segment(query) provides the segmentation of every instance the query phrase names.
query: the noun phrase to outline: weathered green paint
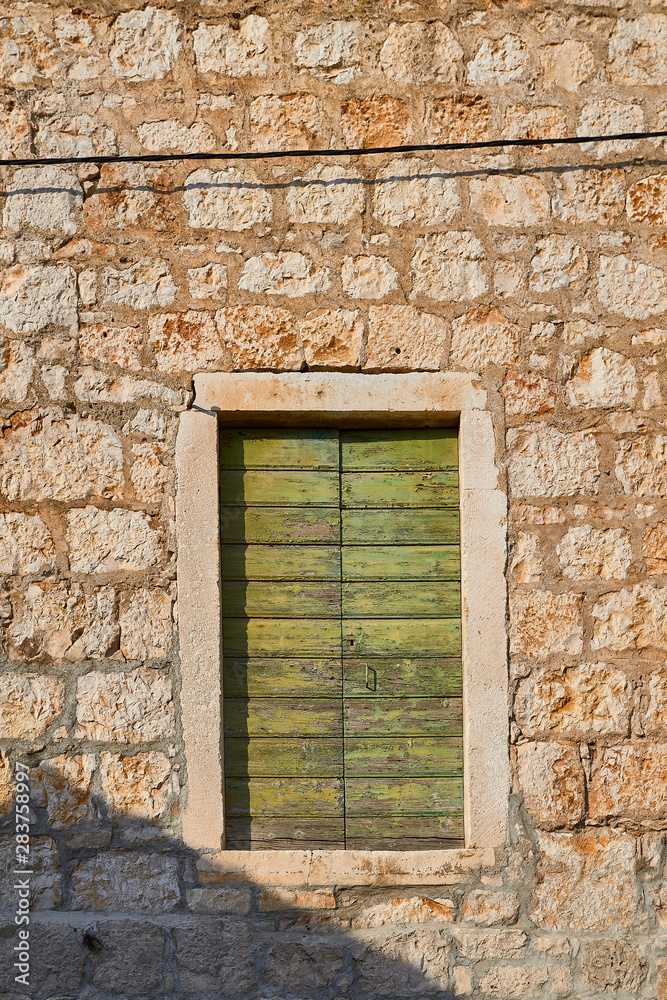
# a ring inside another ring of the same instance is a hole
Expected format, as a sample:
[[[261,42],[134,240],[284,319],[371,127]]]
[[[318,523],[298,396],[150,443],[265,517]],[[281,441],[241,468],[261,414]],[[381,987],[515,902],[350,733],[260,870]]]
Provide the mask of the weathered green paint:
[[[431,470],[458,470],[457,433],[454,429],[430,430],[402,430],[340,431],[341,465],[343,472],[384,470],[388,471]]]
[[[228,815],[240,817],[245,815],[275,817],[281,816],[310,817],[328,816],[343,817],[343,780],[338,778],[309,778],[277,777],[273,778],[252,778],[248,780],[230,778],[225,781],[225,801]]]
[[[374,657],[365,659],[345,658],[344,663],[344,696],[365,698],[415,696],[460,697],[462,684],[461,658],[448,658]]]
[[[225,655],[224,659],[223,680],[224,697],[277,697],[298,696],[312,698],[340,698],[342,669],[340,657],[331,659],[271,658],[237,658]]]
[[[372,777],[358,778],[345,777],[345,801],[346,817],[366,816],[413,815],[418,816],[458,814],[463,806],[461,781],[451,778],[413,778],[409,779]]]
[[[342,591],[342,607],[344,617],[367,617],[380,618],[413,617],[418,618],[451,617],[460,616],[460,587],[458,582],[442,582],[426,583],[415,581],[408,583],[396,581],[379,582],[344,583]]]
[[[232,656],[294,656],[298,655],[324,657],[334,656],[340,650],[340,623],[334,619],[289,619],[223,618],[223,647]]]
[[[292,545],[282,546],[260,545],[222,545],[221,562],[223,580],[321,580],[340,581],[340,550],[337,546],[316,545],[302,546]]]
[[[362,544],[366,545],[385,544],[459,544],[459,513],[457,508],[436,508],[422,509],[380,508],[347,509],[342,511],[342,537],[344,544]]]
[[[224,740],[225,773],[229,777],[243,778],[248,777],[343,777],[343,738],[302,738],[298,739],[230,737]]]
[[[224,698],[224,736],[253,737],[342,737],[341,700],[319,699],[315,700],[280,698],[248,699]]]
[[[346,824],[346,848],[351,849],[382,850],[419,850],[461,848],[464,834],[462,813],[455,812],[446,816],[397,816],[348,818]]]
[[[319,543],[339,544],[340,540],[340,508],[274,507],[220,506],[221,542],[226,543],[304,544]]]
[[[223,582],[222,595],[223,615],[256,617],[265,616],[280,617],[323,618],[327,617],[340,619],[341,609],[341,588],[339,583],[329,582],[316,583],[271,581],[253,581],[234,580]]]
[[[343,577],[344,581],[361,580],[413,580],[417,581],[438,580],[460,580],[460,551],[459,546],[402,545],[398,546],[367,546],[345,545],[341,551]]]
[[[220,479],[220,501],[226,505],[248,505],[275,506],[279,505],[300,506],[306,505],[331,507],[339,503],[339,482],[337,473],[325,471],[251,471],[222,471]]]
[[[403,472],[361,473],[342,473],[341,478],[341,498],[343,508],[424,507],[450,507],[454,508],[458,506],[458,474],[452,471],[415,473]]]
[[[347,736],[345,742],[345,774],[350,777],[366,777],[370,776],[407,778],[418,777],[442,777],[461,778],[463,761],[461,740],[457,738],[425,737],[394,738],[374,737],[355,737]]]
[[[415,656],[419,657],[440,656],[461,656],[461,630],[460,619],[343,619],[343,656]]]
[[[243,817],[236,818],[230,816],[226,821],[226,845],[229,850],[298,849],[341,849],[345,848],[344,829],[344,821],[342,817],[321,818],[317,817],[300,818],[296,817],[287,818]]]
[[[220,436],[219,458],[221,469],[269,469],[320,469],[337,470],[339,459],[339,435],[337,430],[320,429],[254,428],[234,430],[222,430]]]
[[[462,698],[417,698],[380,698],[366,700],[359,698],[346,698],[344,704],[346,738],[350,736],[415,737],[434,736],[446,738],[460,737],[462,733]]]

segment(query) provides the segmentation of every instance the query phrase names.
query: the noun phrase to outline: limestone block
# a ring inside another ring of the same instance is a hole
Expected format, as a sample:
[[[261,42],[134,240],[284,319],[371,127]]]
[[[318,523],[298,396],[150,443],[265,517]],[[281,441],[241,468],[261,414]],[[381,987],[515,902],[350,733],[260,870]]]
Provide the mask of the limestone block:
[[[488,927],[498,924],[515,923],[519,912],[519,901],[516,893],[509,891],[487,891],[482,889],[469,892],[465,897],[463,903],[463,919],[479,926]]]
[[[16,171],[6,189],[3,222],[4,227],[12,232],[17,233],[30,229],[54,235],[74,235],[81,225],[83,191],[78,177],[72,172],[56,166],[20,168]]]
[[[614,666],[599,663],[582,663],[575,666],[542,667],[520,682],[515,702],[515,717],[524,734],[528,736],[552,733],[585,738],[591,734],[626,736],[628,732],[630,715],[633,706],[631,686],[626,675]]]
[[[438,143],[481,141],[492,137],[494,114],[488,99],[481,95],[460,94],[452,97],[427,98],[424,131],[426,141]]]
[[[596,68],[596,63],[594,55],[588,43],[572,39],[568,39],[560,43],[549,45],[541,49],[539,54],[542,67],[542,84],[547,90],[556,88],[575,93],[594,75]]]
[[[95,755],[89,753],[72,756],[62,755],[42,760],[35,770],[31,788],[35,804],[47,810],[49,826],[54,829],[70,827],[78,823],[89,823],[99,821],[101,815],[93,794],[93,781],[95,773]]]
[[[104,365],[115,365],[125,370],[138,371],[142,368],[143,333],[139,327],[113,327],[103,323],[97,323],[81,327],[79,333],[79,352],[82,362]]]
[[[380,299],[398,289],[398,273],[386,258],[373,255],[359,255],[353,258],[348,256],[344,257],[341,273],[343,289],[351,298],[374,299]]]
[[[598,276],[598,299],[609,311],[631,319],[643,319],[664,313],[667,309],[667,272],[661,268],[635,261],[624,255],[609,257],[601,255]]]
[[[63,500],[85,499],[91,496],[118,497],[124,484],[122,448],[119,437],[111,426],[90,418],[82,418],[77,415],[65,416],[56,406],[41,410],[29,411],[15,418],[0,440],[0,490],[9,501],[54,499]]]
[[[384,94],[361,98],[354,98],[342,102],[340,127],[346,146],[352,148],[368,148],[399,145],[408,141],[412,131],[408,107],[405,102],[391,96]]]
[[[0,322],[13,332],[24,334],[38,332],[52,326],[67,330],[76,329],[77,319],[77,295],[76,276],[74,271],[69,265],[25,265],[19,264],[4,271],[0,283]]]
[[[121,608],[119,622],[121,633],[120,650],[128,660],[147,660],[165,658],[171,649],[172,635],[171,598],[166,591],[142,589],[126,594],[121,600]]]
[[[647,734],[664,736],[667,731],[667,672],[655,670],[650,676],[648,682],[648,703],[641,715],[642,726]]]
[[[63,925],[40,923],[37,935],[30,938],[30,979],[39,983],[41,988],[50,996],[73,995],[81,985],[84,967],[84,957],[77,936],[76,928]]]
[[[246,915],[250,913],[252,904],[252,891],[243,887],[231,886],[205,886],[187,890],[186,897],[188,906],[193,912],[212,915],[221,915],[225,914]]]
[[[357,72],[355,68],[360,60],[359,22],[336,20],[318,25],[308,30],[296,34],[294,42],[294,55],[296,66],[318,77],[331,80],[338,84],[351,83]]]
[[[365,201],[362,176],[356,171],[334,164],[318,164],[303,176],[294,178],[286,193],[286,199],[290,217],[293,221],[301,223],[338,224],[351,221],[363,212]]]
[[[180,21],[167,11],[148,6],[143,9],[128,11],[119,15],[114,23],[114,40],[109,52],[113,73],[120,79],[134,82],[164,78],[173,68],[181,48],[182,27]]]
[[[663,227],[667,225],[667,175],[659,174],[643,178],[629,189],[626,200],[627,217],[634,222]]]
[[[511,558],[510,567],[510,572],[516,581],[522,583],[536,582],[540,579],[543,571],[543,562],[539,552],[539,538],[535,533],[518,532],[516,540],[510,547]]]
[[[654,647],[667,650],[667,588],[654,587],[649,584],[638,584],[633,588],[603,595],[592,609],[592,615],[595,620],[593,638],[591,642],[591,649],[609,648],[616,651]]]
[[[15,11],[12,16],[4,16],[0,18],[0,76],[9,86],[18,87],[33,85],[40,77],[47,80],[62,79],[66,71],[67,59],[52,37],[45,33],[36,17],[31,16],[26,12]]]
[[[66,379],[69,370],[62,366],[42,366],[40,370],[40,376],[43,383],[51,400],[56,401],[65,399],[67,394]]]
[[[302,91],[284,95],[268,94],[255,98],[250,105],[250,133],[253,150],[286,150],[302,148],[316,148],[323,140],[327,127],[326,113],[322,101],[314,95]]]
[[[159,178],[155,178],[150,169],[139,163],[112,163],[102,165],[100,177],[95,191],[86,201],[84,207],[84,219],[87,227],[94,229],[117,229],[123,231],[131,227],[149,228],[162,231],[173,215],[172,199],[166,201],[160,196]]]
[[[374,306],[369,308],[369,323],[367,349],[367,358],[363,370],[371,371],[395,370],[439,370],[446,360],[447,324],[441,317],[426,313],[411,306]]]
[[[113,920],[97,922],[86,931],[96,944],[91,950],[93,969],[93,984],[100,989],[106,990],[112,983],[115,991],[127,994],[151,995],[159,991],[162,979],[164,945],[163,930],[158,926],[147,922]]]
[[[584,580],[599,577],[605,580],[626,578],[632,559],[632,552],[628,532],[620,528],[597,529],[588,524],[569,528],[556,549],[563,575],[574,580]]]
[[[504,138],[555,138],[567,135],[567,115],[563,108],[552,106],[545,106],[529,108],[521,104],[509,106],[505,113],[503,134]]]
[[[153,913],[171,913],[179,906],[180,894],[178,879],[178,859],[169,855],[116,850],[94,856],[79,863],[72,872],[72,907],[77,910],[105,910],[138,911]]]
[[[224,354],[213,318],[209,312],[191,310],[185,313],[174,313],[160,314],[150,317],[148,341],[155,354],[158,370],[167,373],[219,370],[224,364]]]
[[[660,13],[652,12],[633,19],[619,18],[616,22],[609,41],[609,57],[608,72],[611,80],[616,83],[628,86],[662,86],[667,83],[667,15]]]
[[[260,306],[239,306],[218,310],[215,317],[223,344],[230,351],[234,368],[243,370],[250,369],[300,370],[303,363],[303,350],[298,341],[295,317],[284,309]]]
[[[531,260],[531,268],[529,283],[531,290],[537,292],[547,292],[567,287],[584,276],[588,268],[588,255],[572,240],[565,236],[554,234],[537,241],[536,246],[537,252]]]
[[[380,65],[388,79],[401,86],[422,86],[426,84],[455,84],[460,78],[463,66],[463,50],[452,31],[445,25],[437,21],[427,23],[420,21],[409,21],[402,24],[392,23],[380,52]]]
[[[609,747],[601,750],[597,758],[589,786],[588,801],[591,819],[597,823],[617,817],[634,823],[649,824],[664,821],[667,817],[667,746],[663,745]]]
[[[167,676],[155,670],[137,667],[134,671],[106,673],[92,671],[77,680],[77,738],[107,741],[132,742],[141,742],[173,737],[175,730],[174,710],[171,682]]]
[[[506,365],[517,362],[519,353],[519,328],[514,324],[495,307],[483,305],[454,320],[452,324],[452,343],[450,361],[452,365],[477,370],[484,368],[489,364]]]
[[[15,802],[16,780],[14,765],[12,761],[10,761],[8,752],[0,752],[0,817],[4,817],[14,809]]]
[[[60,906],[62,899],[58,846],[54,840],[45,836],[37,836],[33,834],[30,838],[30,867],[33,873],[30,877],[30,910],[53,910]],[[16,909],[17,899],[16,891],[13,887],[15,880],[16,857],[14,840],[5,836],[0,846],[0,909],[14,913]]]
[[[167,420],[162,414],[155,410],[145,409],[140,409],[134,418],[123,427],[123,433],[129,433],[139,435],[145,437],[153,437],[162,441],[166,438],[167,432]]]
[[[193,34],[194,49],[197,69],[199,73],[211,73],[224,77],[239,78],[249,76],[263,77],[268,73],[270,38],[269,21],[265,18],[252,14],[240,20],[238,30],[227,24],[208,24],[201,22]]]
[[[516,80],[525,79],[527,66],[530,57],[528,48],[518,36],[507,33],[501,39],[484,38],[473,59],[467,64],[468,80],[474,84],[488,84],[504,86]]]
[[[130,478],[134,489],[135,499],[142,503],[149,504],[162,503],[166,497],[173,493],[173,487],[174,477],[171,469],[164,465],[161,460],[164,456],[165,451],[164,447],[153,443],[143,442],[132,445],[132,454],[134,458],[130,471]]]
[[[527,374],[514,370],[508,371],[502,386],[499,391],[505,400],[505,411],[507,416],[533,415],[538,416],[555,411],[557,400],[554,383],[540,375]]]
[[[420,295],[443,302],[455,302],[475,299],[488,289],[488,280],[483,270],[484,251],[481,243],[472,232],[450,232],[418,238],[415,245],[415,253],[411,261],[411,272],[413,283],[412,298]]]
[[[632,104],[623,104],[613,99],[589,102],[582,107],[577,124],[577,135],[609,135],[642,131],[644,124],[644,114],[640,105]],[[598,159],[604,159],[613,153],[630,152],[637,148],[636,143],[622,140],[607,142],[581,143],[581,148],[591,153]]]
[[[573,376],[566,385],[570,405],[577,406],[610,408],[631,407],[638,390],[635,366],[625,357],[604,347],[599,347],[581,356]]]
[[[536,177],[530,175],[526,176],[492,175],[484,179],[472,178],[469,185],[471,210],[481,216],[489,226],[520,227],[537,225],[548,220],[550,212],[550,198],[542,182]]]
[[[0,99],[0,157],[8,159],[22,157],[28,157],[30,153],[31,130],[29,112],[27,108],[20,107],[10,98]]]
[[[221,301],[224,297],[224,291],[227,287],[227,267],[221,264],[211,263],[200,267],[187,270],[188,293],[194,299]]]
[[[582,966],[584,977],[593,990],[600,993],[607,993],[613,990],[621,989],[636,994],[641,988],[645,975],[645,967],[637,948],[629,943],[615,938],[611,940],[591,940],[585,945]]]
[[[455,908],[454,903],[449,899],[414,896],[407,898],[397,898],[363,907],[354,921],[354,928],[372,928],[394,924],[437,923],[450,923],[454,921]]]
[[[555,191],[552,203],[553,216],[566,222],[587,223],[592,222],[602,226],[613,224],[623,213],[626,193],[625,188],[625,172],[617,167],[600,171],[581,169],[568,170],[554,177]]]
[[[642,555],[645,562],[647,575],[667,573],[667,523],[661,521],[653,528],[646,530],[642,543]]]
[[[350,948],[360,977],[360,989],[372,995],[385,996],[411,996],[426,992],[446,992],[449,988],[449,965],[453,954],[448,932],[441,930],[414,929],[409,931],[379,934],[375,937],[366,938]]]
[[[269,948],[265,964],[265,976],[271,984],[278,987],[289,988],[290,983],[296,988],[301,990],[315,987],[330,986],[343,964],[343,954],[341,949],[320,942],[316,943],[295,943],[277,944]]]
[[[46,675],[6,673],[0,676],[0,731],[3,739],[18,740],[33,740],[43,736],[64,710],[65,688],[62,680],[53,676]]]
[[[652,436],[639,437],[632,440],[623,440],[618,443],[618,452],[615,465],[615,472],[626,494],[638,496],[667,496],[667,436],[658,434]]]
[[[72,572],[86,574],[141,571],[154,566],[161,560],[161,546],[158,532],[151,527],[150,518],[141,512],[122,509],[103,510],[90,506],[68,511],[66,534],[69,547],[69,563]]]
[[[437,228],[451,222],[460,211],[460,201],[456,178],[444,174],[441,168],[431,166],[420,158],[395,158],[385,167],[377,171],[375,185],[374,215],[385,225],[394,227],[413,225],[423,228]]]
[[[188,392],[184,390],[179,392],[160,383],[152,382],[148,380],[102,373],[92,368],[81,368],[81,376],[73,386],[75,397],[85,402],[123,404],[132,403],[145,398],[151,398],[173,408],[182,408],[188,397]]]
[[[184,924],[176,927],[173,932],[176,948],[176,961],[182,988],[193,993],[217,991],[232,993],[243,991],[254,985],[255,977],[253,956],[250,932],[246,923],[238,921],[212,920],[199,920],[191,925]],[[298,988],[295,976],[294,986]]]
[[[517,497],[526,496],[572,496],[579,493],[596,494],[598,490],[599,476],[599,449],[593,433],[587,432],[562,433],[555,428],[543,424],[533,423],[507,431],[508,471],[511,491]]]
[[[363,335],[363,323],[359,311],[339,309],[318,309],[308,312],[298,325],[299,338],[303,347],[305,360],[309,369],[328,368],[359,368]]]
[[[581,609],[582,599],[581,595],[574,593],[554,594],[548,591],[534,590],[527,592],[518,592],[511,598],[510,605],[511,624],[510,629],[510,648],[512,652],[538,660],[543,660],[555,653],[575,655],[582,651],[583,626]]]
[[[180,121],[176,119],[167,119],[159,121],[144,123],[137,128],[137,135],[142,145],[147,149],[153,152],[168,150],[189,153],[214,150],[216,145],[216,138],[208,123],[196,122],[187,127]]]
[[[635,864],[636,842],[634,838],[615,831],[573,833],[539,833],[540,857],[536,882],[533,892],[533,907],[530,917],[537,926],[546,929],[563,929],[599,931],[611,929],[615,934],[632,926],[637,908],[637,892],[635,884]]]
[[[656,962],[657,978],[657,1000],[666,1000],[667,996],[667,959],[661,959]]]
[[[161,259],[143,258],[133,265],[124,269],[105,268],[103,272],[104,301],[111,304],[127,306],[136,309],[147,309],[153,306],[167,306],[176,298],[177,289],[166,261]]]
[[[56,114],[40,117],[36,124],[37,129],[34,142],[38,155],[44,157],[70,156],[87,157],[114,155],[118,153],[118,143],[113,130],[97,118],[86,113],[80,114]]]
[[[16,575],[32,575],[45,573],[55,568],[55,549],[51,535],[43,520],[37,515],[28,515],[20,513],[0,514],[0,574],[9,576]]]
[[[509,959],[521,957],[528,937],[524,931],[513,929],[494,929],[484,930],[455,926],[453,930],[453,936],[459,955],[472,960],[486,960]]]
[[[329,267],[316,269],[313,260],[306,255],[295,251],[285,251],[277,253],[263,253],[246,261],[243,272],[238,284],[240,289],[256,293],[294,297],[321,293],[330,287]]]
[[[241,168],[231,167],[214,172],[207,168],[196,170],[185,179],[183,203],[188,215],[188,225],[192,228],[216,228],[224,231],[241,232],[257,225],[270,223],[272,216],[272,205],[271,196],[254,171],[247,167]]]
[[[493,966],[480,978],[479,991],[485,995],[513,998],[554,995],[559,996],[567,996],[572,988],[572,980],[569,971],[565,966],[555,965],[522,967],[512,966]]]
[[[66,658],[73,661],[110,655],[117,649],[118,631],[115,607],[115,590],[106,587],[98,588],[91,593],[84,593],[80,585],[54,584],[31,584],[25,592],[14,596],[14,620],[9,632],[10,651],[13,658],[21,660],[45,660]]]
[[[516,748],[519,786],[524,800],[524,806],[536,825],[543,830],[554,830],[560,827],[575,826],[583,820],[586,812],[586,791],[584,773],[576,744],[563,742],[551,743],[524,743]]]
[[[106,811],[120,822],[140,819],[154,821],[167,814],[173,799],[172,769],[169,759],[165,754],[155,751],[150,751],[130,756],[124,756],[105,752],[100,755],[100,772],[102,789]]]

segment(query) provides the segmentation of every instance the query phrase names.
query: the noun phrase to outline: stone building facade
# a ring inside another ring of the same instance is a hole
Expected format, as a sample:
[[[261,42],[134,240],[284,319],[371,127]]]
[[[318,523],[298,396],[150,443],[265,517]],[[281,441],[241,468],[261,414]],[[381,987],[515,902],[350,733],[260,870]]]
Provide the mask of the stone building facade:
[[[0,669],[0,764],[3,996],[51,997],[407,998],[413,996],[667,998],[667,889],[664,882],[667,813],[667,179],[663,139],[564,146],[230,162],[1,167],[0,302],[1,354],[0,543],[2,654]],[[183,415],[197,405],[192,379],[205,373],[330,372],[330,380],[416,372],[474,373],[476,390],[487,395],[499,481],[508,495],[507,622],[511,779],[506,842],[415,859],[351,858],[334,873],[319,856],[265,858],[252,867],[183,841],[181,820],[188,796],[178,615],[175,442]],[[0,154],[1,158],[348,148],[658,130],[667,127],[667,11],[660,2],[425,0],[175,2],[146,7],[125,0],[29,3],[0,11]],[[32,787],[30,989],[15,983],[15,760],[29,764]]]

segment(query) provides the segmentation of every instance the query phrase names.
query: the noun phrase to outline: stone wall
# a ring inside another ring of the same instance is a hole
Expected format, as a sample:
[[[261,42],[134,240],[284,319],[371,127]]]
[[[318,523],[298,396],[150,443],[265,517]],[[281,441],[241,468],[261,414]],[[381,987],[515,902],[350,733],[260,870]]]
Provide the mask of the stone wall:
[[[431,994],[484,997],[667,997],[667,890],[663,881],[667,819],[667,180],[663,140],[498,151],[206,163],[2,168],[1,270],[0,613],[4,635],[0,681],[0,804],[12,821],[14,759],[29,762],[33,781],[32,979],[34,997],[211,996],[326,998]],[[514,785],[511,840],[505,851],[477,852],[410,886],[392,884],[391,866],[348,885],[315,884],[299,891],[269,870],[262,885],[226,875],[179,844],[179,816],[188,786],[180,732],[173,453],[180,412],[193,404],[192,375],[205,371],[307,370],[367,372],[473,370],[505,400],[495,430],[510,497],[509,611]],[[0,12],[0,157],[335,148],[660,129],[667,125],[667,8],[659,2],[417,1],[187,2],[143,8],[116,0],[20,5]],[[0,845],[3,963],[0,990],[25,996],[13,980],[14,844],[10,822]]]

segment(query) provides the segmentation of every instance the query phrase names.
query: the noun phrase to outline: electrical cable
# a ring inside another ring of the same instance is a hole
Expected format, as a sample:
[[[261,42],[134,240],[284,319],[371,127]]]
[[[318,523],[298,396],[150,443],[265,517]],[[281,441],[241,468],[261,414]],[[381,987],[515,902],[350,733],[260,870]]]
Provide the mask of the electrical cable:
[[[468,142],[413,144],[351,149],[311,149],[248,151],[132,154],[122,155],[59,156],[32,158],[0,159],[0,166],[47,166],[54,165],[130,163],[158,163],[163,162],[220,160],[227,161],[272,159],[284,158],[360,156],[417,152],[448,152],[516,147],[534,147],[621,141],[635,141],[644,139],[667,138],[667,130],[619,133],[610,135],[574,136],[551,138],[499,139]]]

